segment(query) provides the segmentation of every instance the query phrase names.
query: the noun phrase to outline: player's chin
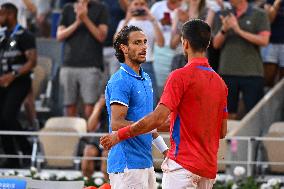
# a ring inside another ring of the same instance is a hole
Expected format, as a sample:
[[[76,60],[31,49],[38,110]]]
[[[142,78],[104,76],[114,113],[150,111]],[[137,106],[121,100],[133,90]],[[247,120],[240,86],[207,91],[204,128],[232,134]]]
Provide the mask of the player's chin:
[[[146,62],[146,58],[139,58],[138,61],[140,64],[145,63]]]

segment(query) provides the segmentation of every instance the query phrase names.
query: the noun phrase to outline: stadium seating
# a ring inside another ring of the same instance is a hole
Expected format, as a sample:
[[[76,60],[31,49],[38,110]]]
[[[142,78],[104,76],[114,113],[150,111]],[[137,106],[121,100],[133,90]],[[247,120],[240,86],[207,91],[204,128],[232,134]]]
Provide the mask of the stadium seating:
[[[269,162],[280,162],[284,163],[284,150],[283,145],[284,147],[284,141],[268,141],[264,141],[263,143],[265,147],[267,153],[267,157]],[[284,122],[274,122],[270,127],[267,134],[266,133],[265,137],[283,137],[283,140],[284,140]],[[284,165],[270,165],[269,167],[271,172],[276,173],[284,173]]]
[[[77,147],[79,143],[80,138],[80,134],[85,134],[87,129],[87,125],[85,120],[81,118],[75,117],[55,117],[47,120],[47,121],[44,127],[40,132],[70,132],[79,134],[76,136],[39,136],[39,140],[42,147],[43,154],[46,156],[66,156],[71,157],[76,156],[77,151]],[[58,167],[62,168],[73,167],[74,161],[70,159],[46,159],[46,166],[51,167]]]

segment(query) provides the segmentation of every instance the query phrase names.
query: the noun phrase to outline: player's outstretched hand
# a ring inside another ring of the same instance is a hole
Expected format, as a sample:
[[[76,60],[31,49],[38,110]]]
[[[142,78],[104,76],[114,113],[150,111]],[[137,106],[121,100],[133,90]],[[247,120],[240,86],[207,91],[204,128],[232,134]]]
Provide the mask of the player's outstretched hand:
[[[113,146],[119,142],[119,139],[117,133],[111,133],[113,134],[109,134],[104,136],[100,138],[100,143],[104,148],[104,149],[108,150]]]

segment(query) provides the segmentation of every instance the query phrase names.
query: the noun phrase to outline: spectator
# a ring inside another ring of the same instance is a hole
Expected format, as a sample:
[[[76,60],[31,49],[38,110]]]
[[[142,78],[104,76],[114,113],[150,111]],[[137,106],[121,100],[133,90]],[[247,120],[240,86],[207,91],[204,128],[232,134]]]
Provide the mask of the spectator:
[[[222,11],[215,15],[215,19],[213,29],[215,36],[213,42],[213,47],[221,49],[219,72],[223,77],[229,89],[228,100],[229,119],[237,119],[237,114],[239,95],[242,91],[246,112],[250,111],[263,95],[263,66],[259,50],[259,47],[267,45],[269,40],[270,30],[268,17],[265,12],[248,4],[247,0],[230,0],[232,7],[233,7],[232,12],[226,11]]]
[[[172,49],[176,49],[176,54],[172,61],[171,69],[174,70],[183,67],[186,63],[185,57],[184,57],[180,39],[181,37],[181,30],[183,23],[191,19],[199,18],[200,19],[205,20],[206,18],[207,13],[206,0],[197,0],[199,1],[191,0],[183,0],[183,5],[179,8],[176,10],[173,23],[172,26],[171,38],[170,42],[170,46]]]
[[[103,51],[104,57],[104,62],[106,69],[105,68],[105,73],[104,75],[108,77],[114,73],[119,69],[119,64],[116,59],[114,53],[115,55],[115,52],[113,48],[113,37],[116,32],[116,30],[120,20],[122,20],[125,16],[125,11],[127,7],[127,2],[124,0],[115,1],[111,0],[102,0],[107,6],[110,17],[109,18],[109,25],[107,37],[104,43],[104,47]],[[109,79],[107,78],[104,80],[106,81]]]
[[[77,108],[76,104],[77,100],[77,93],[81,95],[83,100],[85,117],[87,118],[92,114],[93,106],[101,92],[100,88],[101,74],[104,68],[103,61],[103,43],[106,38],[108,28],[107,24],[108,16],[107,10],[103,4],[97,1],[83,0],[78,0],[78,2],[72,4],[68,4],[64,7],[57,33],[57,39],[64,42],[64,58],[62,67],[60,73],[60,82],[63,88],[64,102],[66,109],[66,116],[77,116]]]
[[[19,23],[22,27],[27,28],[27,20],[29,12],[33,14],[35,14],[37,10],[37,8],[33,2],[32,0],[0,0],[0,4],[7,3],[9,2],[14,4],[17,7],[18,11],[18,16],[17,18]]]
[[[155,106],[157,99],[157,88],[156,77],[153,68],[153,53],[154,43],[161,47],[164,46],[164,38],[160,28],[159,25],[158,21],[156,19],[151,13],[147,5],[147,1],[145,0],[131,0],[129,5],[125,19],[121,20],[118,26],[117,31],[117,32],[121,30],[124,26],[128,25],[128,26],[132,25],[141,28],[146,35],[147,39],[147,50],[146,61],[145,63],[141,65],[144,70],[150,77],[152,81],[152,84],[154,92],[154,106]]]
[[[265,8],[268,14],[271,25],[271,33],[270,42],[268,46],[263,49],[264,71],[266,86],[271,87],[273,86],[278,72],[279,70],[280,76],[279,74],[280,79],[283,78],[284,74],[284,19],[284,1],[282,0],[267,0],[266,5],[265,3]]]
[[[18,10],[18,15],[17,19],[19,23],[22,27],[27,28],[28,26],[28,24],[27,23],[29,14],[35,14],[37,10],[37,8],[33,2],[32,0],[0,0],[0,4],[7,2],[13,3],[17,8]],[[28,128],[29,129],[33,130],[37,130],[39,124],[37,119],[34,101],[33,91],[32,88],[31,88],[26,97],[24,101],[25,110],[27,114],[28,121],[30,125]]]
[[[36,32],[37,36],[42,37],[50,37],[51,33],[51,30],[50,21],[48,21],[48,16],[50,15],[51,7],[51,0],[33,0],[36,6],[37,6],[37,10],[36,14],[35,21]]]
[[[108,131],[108,122],[106,106],[105,101],[105,97],[106,96],[102,95],[101,96],[97,102],[94,107],[94,109],[88,121],[88,126],[87,128],[88,132],[107,133]],[[88,139],[87,145],[84,147],[83,158],[101,157],[107,157],[108,152],[99,147],[99,137],[93,137]],[[82,169],[83,175],[89,178],[93,175],[96,166],[95,165],[95,161],[93,160],[83,160],[82,163]],[[102,160],[104,161],[101,161],[101,171],[104,173],[106,180],[108,177],[106,170],[106,160]]]
[[[5,3],[1,5],[0,14],[0,25],[7,28],[1,35],[0,52],[0,59],[1,63],[0,70],[0,116],[1,130],[20,131],[23,130],[17,118],[21,105],[29,91],[31,87],[31,81],[30,74],[36,63],[36,49],[35,38],[17,22],[17,10],[16,6],[10,3]],[[3,147],[5,154],[14,155],[18,153],[18,150],[25,154],[31,154],[31,146],[24,136],[1,136],[2,140],[5,144]],[[8,159],[6,166],[12,168],[20,166],[17,159]]]
[[[181,2],[180,0],[164,0],[154,3],[151,8],[151,12],[152,14],[160,24],[163,35],[165,41],[165,45],[164,47],[160,47],[156,45],[154,47],[154,64],[153,64],[156,77],[157,81],[158,90],[159,95],[163,87],[164,83],[170,72],[171,63],[172,59],[175,54],[175,50],[171,49],[170,46],[171,31],[171,27],[173,20],[174,10],[180,6]]]

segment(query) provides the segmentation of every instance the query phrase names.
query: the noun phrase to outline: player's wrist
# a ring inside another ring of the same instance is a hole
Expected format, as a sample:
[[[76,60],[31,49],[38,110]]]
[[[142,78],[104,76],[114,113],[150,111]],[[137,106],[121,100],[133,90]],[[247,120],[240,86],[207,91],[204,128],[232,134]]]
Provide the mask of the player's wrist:
[[[119,141],[125,140],[131,138],[130,127],[130,126],[131,125],[127,126],[118,130],[117,134]]]
[[[162,153],[169,149],[168,147],[161,136],[158,136],[157,138],[152,141],[152,144],[157,148],[160,153]]]

